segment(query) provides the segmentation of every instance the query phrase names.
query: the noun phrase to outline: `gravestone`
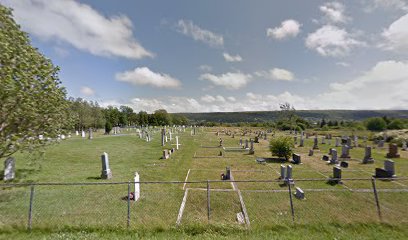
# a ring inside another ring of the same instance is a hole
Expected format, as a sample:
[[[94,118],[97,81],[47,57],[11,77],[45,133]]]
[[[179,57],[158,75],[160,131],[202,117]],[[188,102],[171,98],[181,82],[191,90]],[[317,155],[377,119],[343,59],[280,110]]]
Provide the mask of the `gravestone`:
[[[322,158],[323,161],[329,161],[329,156],[327,155],[323,155]]]
[[[314,143],[313,147],[314,151],[315,149],[319,149],[318,144],[318,139],[316,136],[314,139]]]
[[[349,163],[345,161],[341,161],[340,163],[340,167],[347,168],[348,168],[349,164]]]
[[[303,190],[301,188],[297,187],[296,188],[295,197],[298,199],[305,199],[305,195]]]
[[[330,160],[330,163],[333,164],[338,164],[337,151],[336,149],[332,149],[331,156],[332,156]]]
[[[280,179],[284,180],[285,178],[286,180],[286,167],[283,165],[281,165],[280,168]]]
[[[324,144],[326,144],[325,139],[325,137],[323,135],[322,138],[320,139],[322,139],[321,143]]]
[[[107,153],[105,151],[102,156],[101,154],[102,168],[101,179],[111,179],[112,177],[112,172],[109,166],[109,158]]]
[[[267,140],[267,134],[265,132],[264,136],[264,140]]]
[[[406,141],[403,141],[402,146],[402,151],[407,151],[407,145]]]
[[[378,143],[377,147],[382,148],[384,147],[384,142],[386,141],[382,140],[379,140]]]
[[[297,136],[294,136],[294,144],[297,144]]]
[[[301,156],[298,154],[293,153],[292,155],[293,163],[296,164],[300,164],[301,162]]]
[[[179,140],[177,135],[176,137],[176,149],[179,150],[179,145],[182,145],[180,144],[179,144]]]
[[[224,175],[224,179],[222,180],[230,180],[231,172],[230,167],[226,167],[226,174]]]
[[[347,138],[347,142],[346,145],[350,148],[348,149],[352,149],[352,141],[350,137]]]
[[[248,149],[249,148],[248,144],[248,140],[246,138],[245,143],[245,147],[243,148]]]
[[[286,181],[284,181],[288,184],[289,184],[293,185],[294,183],[292,173],[292,167],[293,166],[289,165],[287,167],[286,177]]]
[[[89,128],[89,134],[88,139],[91,139],[89,140],[93,139],[93,133],[92,128]]]
[[[343,145],[342,147],[342,151],[341,158],[350,158],[349,151],[349,146],[347,145]]]
[[[3,180],[5,181],[9,181],[14,179],[15,177],[15,159],[13,157],[9,157],[5,160],[4,165],[4,173]]]
[[[373,149],[369,146],[366,146],[365,149],[365,155],[362,163],[364,164],[373,163],[374,163],[374,160],[371,155],[371,149]]]
[[[341,175],[342,171],[341,168],[336,166],[337,167],[333,167],[333,177],[332,181],[336,183],[341,183],[341,177],[342,173]]]
[[[394,144],[389,144],[389,151],[386,156],[388,157],[386,158],[399,158],[400,156],[400,154],[398,154],[398,149],[397,144],[392,143]]]
[[[304,145],[304,139],[302,135],[300,139],[299,147],[303,147]]]
[[[222,147],[223,145],[223,141],[221,137],[219,141],[219,146]]]
[[[135,171],[134,184],[134,201],[137,201],[140,197],[140,177],[138,173],[136,172]]]
[[[79,132],[77,130],[76,132],[76,136],[79,136]]]
[[[354,143],[354,147],[358,147],[358,138],[356,135],[354,138],[353,145]]]
[[[314,151],[315,150],[311,149],[310,148],[308,156],[313,156],[314,152]]]
[[[250,147],[249,154],[254,154],[254,142],[251,138],[250,140]]]
[[[243,144],[242,138],[240,138],[239,143],[240,146],[244,145]]]
[[[169,153],[167,149],[164,149],[163,152],[162,159],[168,159],[169,157]]]
[[[340,145],[340,138],[338,137],[336,137],[336,140],[335,147],[339,147]]]
[[[82,130],[81,135],[82,139],[83,138],[87,137],[85,135],[85,131]]]
[[[165,131],[164,127],[161,131],[161,142],[162,144],[160,145],[165,146]]]
[[[384,163],[384,168],[377,168],[375,169],[375,173],[374,177],[379,178],[392,178],[396,177],[395,172],[395,170],[394,161],[386,159]]]
[[[254,141],[254,143],[259,143],[259,137],[257,136],[255,136]]]

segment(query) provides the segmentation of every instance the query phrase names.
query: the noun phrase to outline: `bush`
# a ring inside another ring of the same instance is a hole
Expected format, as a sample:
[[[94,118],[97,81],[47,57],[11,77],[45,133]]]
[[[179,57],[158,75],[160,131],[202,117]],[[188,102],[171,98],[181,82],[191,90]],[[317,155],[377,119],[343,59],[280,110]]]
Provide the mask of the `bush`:
[[[397,120],[394,120],[388,124],[387,128],[390,129],[404,129],[405,126],[403,125],[405,125],[404,122],[399,119],[395,119]]]
[[[368,130],[375,131],[382,131],[386,129],[386,123],[384,119],[382,118],[377,117],[375,118],[369,118],[366,123],[366,126]]]
[[[111,132],[112,128],[112,125],[108,120],[105,125],[105,133],[108,134]]]
[[[292,154],[294,145],[292,138],[287,136],[279,136],[281,137],[272,138],[270,142],[270,150],[272,154],[281,158],[285,158],[285,160],[288,160]]]

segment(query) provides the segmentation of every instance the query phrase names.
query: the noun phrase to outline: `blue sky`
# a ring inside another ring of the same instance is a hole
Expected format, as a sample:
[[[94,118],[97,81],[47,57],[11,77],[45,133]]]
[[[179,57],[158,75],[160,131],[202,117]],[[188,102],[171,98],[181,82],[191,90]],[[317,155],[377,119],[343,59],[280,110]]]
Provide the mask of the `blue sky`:
[[[144,110],[150,112],[162,108],[170,112],[259,111],[279,109],[279,103],[288,102],[298,109],[408,109],[408,0],[301,1],[297,0],[278,1],[262,0],[252,1],[232,0],[180,1],[84,0],[80,1],[66,0],[0,0],[1,4],[13,8],[15,19],[30,36],[34,45],[57,65],[61,67],[60,77],[70,96],[96,101],[101,105],[129,105],[136,111]]]

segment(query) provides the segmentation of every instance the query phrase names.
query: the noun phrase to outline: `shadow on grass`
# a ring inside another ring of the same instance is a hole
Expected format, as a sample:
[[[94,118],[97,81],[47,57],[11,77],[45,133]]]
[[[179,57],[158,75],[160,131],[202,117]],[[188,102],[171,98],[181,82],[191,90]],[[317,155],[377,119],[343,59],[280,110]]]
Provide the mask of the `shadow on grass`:
[[[102,178],[100,177],[87,177],[88,180],[99,180]]]

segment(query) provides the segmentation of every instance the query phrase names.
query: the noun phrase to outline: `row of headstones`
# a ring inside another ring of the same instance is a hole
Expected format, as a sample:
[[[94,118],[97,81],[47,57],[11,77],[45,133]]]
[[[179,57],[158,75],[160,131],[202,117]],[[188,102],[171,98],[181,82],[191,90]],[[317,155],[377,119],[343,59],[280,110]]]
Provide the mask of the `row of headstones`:
[[[248,149],[250,154],[254,154],[254,140],[250,139],[251,140],[245,139],[245,144],[244,146],[242,138],[240,138],[239,145],[242,146],[243,149]],[[249,146],[248,147],[248,142],[251,145]]]

